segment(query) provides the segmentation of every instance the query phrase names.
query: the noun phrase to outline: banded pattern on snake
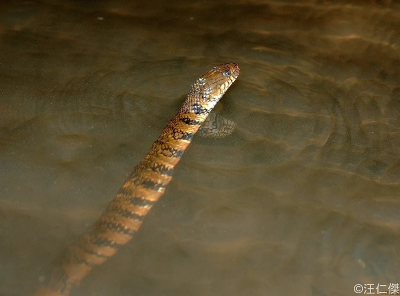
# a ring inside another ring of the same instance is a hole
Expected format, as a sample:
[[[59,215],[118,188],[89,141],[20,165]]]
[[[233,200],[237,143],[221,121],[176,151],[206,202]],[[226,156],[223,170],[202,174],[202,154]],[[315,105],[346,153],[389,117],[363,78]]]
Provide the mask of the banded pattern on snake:
[[[92,267],[103,263],[117,252],[118,248],[131,240],[134,234],[140,227],[145,217],[155,203],[163,194],[167,185],[171,180],[173,171],[192,138],[218,101],[237,78],[239,74],[239,66],[233,62],[216,66],[199,78],[190,88],[187,98],[178,112],[163,130],[160,136],[153,144],[148,154],[134,169],[99,219],[87,232],[83,234],[61,254],[54,266],[48,281],[36,292],[35,296],[68,296],[73,286],[78,284],[91,271]]]

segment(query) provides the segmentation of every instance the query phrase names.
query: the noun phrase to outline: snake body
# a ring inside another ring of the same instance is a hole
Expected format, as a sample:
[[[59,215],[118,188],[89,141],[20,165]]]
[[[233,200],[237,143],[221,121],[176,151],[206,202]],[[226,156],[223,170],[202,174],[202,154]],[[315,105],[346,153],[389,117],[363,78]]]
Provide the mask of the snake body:
[[[239,75],[239,67],[236,63],[219,64],[199,78],[190,88],[187,98],[177,113],[163,130],[160,136],[153,144],[148,154],[134,169],[99,219],[87,232],[83,234],[63,252],[54,265],[49,278],[37,292],[35,296],[68,296],[73,286],[78,284],[91,270],[95,266],[103,263],[117,252],[118,248],[131,240],[134,234],[140,227],[145,217],[152,207],[163,194],[167,185],[171,181],[174,168],[197,131],[215,105]]]

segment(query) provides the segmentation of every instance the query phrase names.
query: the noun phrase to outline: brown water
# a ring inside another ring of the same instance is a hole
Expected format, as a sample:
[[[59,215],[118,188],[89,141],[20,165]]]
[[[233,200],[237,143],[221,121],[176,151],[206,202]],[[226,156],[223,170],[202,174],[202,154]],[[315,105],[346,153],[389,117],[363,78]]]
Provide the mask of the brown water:
[[[354,284],[387,285],[400,282],[400,47],[400,3],[396,1],[150,1],[45,1],[1,1],[0,10],[0,296],[30,295],[40,281],[43,270],[67,245],[99,216],[137,162],[143,158],[163,127],[178,109],[189,87],[195,79],[219,62],[237,62],[241,68],[241,76],[223,99],[225,115],[237,123],[237,131],[226,139],[205,139],[197,136],[184,156],[166,193],[151,212],[134,240],[104,265],[94,270],[71,295],[83,295],[208,295],[354,295]]]

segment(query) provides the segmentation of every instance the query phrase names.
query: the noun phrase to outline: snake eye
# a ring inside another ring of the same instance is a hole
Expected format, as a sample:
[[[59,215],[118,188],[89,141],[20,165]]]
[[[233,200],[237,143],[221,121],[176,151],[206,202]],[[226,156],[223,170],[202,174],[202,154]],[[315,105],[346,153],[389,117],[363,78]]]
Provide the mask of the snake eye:
[[[225,70],[222,74],[224,75],[222,76],[226,76],[225,77],[230,75],[231,74],[229,70]]]

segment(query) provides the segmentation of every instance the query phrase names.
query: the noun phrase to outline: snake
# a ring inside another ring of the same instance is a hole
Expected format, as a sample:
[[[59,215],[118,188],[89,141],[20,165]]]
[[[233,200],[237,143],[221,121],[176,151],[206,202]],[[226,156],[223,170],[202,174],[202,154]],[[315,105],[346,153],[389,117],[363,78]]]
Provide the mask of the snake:
[[[144,219],[153,206],[164,193],[166,186],[170,183],[174,169],[199,128],[206,120],[211,111],[239,75],[240,69],[236,63],[227,63],[216,66],[196,80],[189,90],[187,97],[179,110],[162,131],[160,136],[152,145],[150,150],[143,160],[136,165],[131,173],[100,217],[88,230],[81,235],[55,260],[47,278],[41,283],[41,287],[36,291],[35,296],[68,296],[74,286],[78,286],[84,277],[90,273],[93,267],[100,265],[115,254],[119,248],[128,243],[139,229]]]

